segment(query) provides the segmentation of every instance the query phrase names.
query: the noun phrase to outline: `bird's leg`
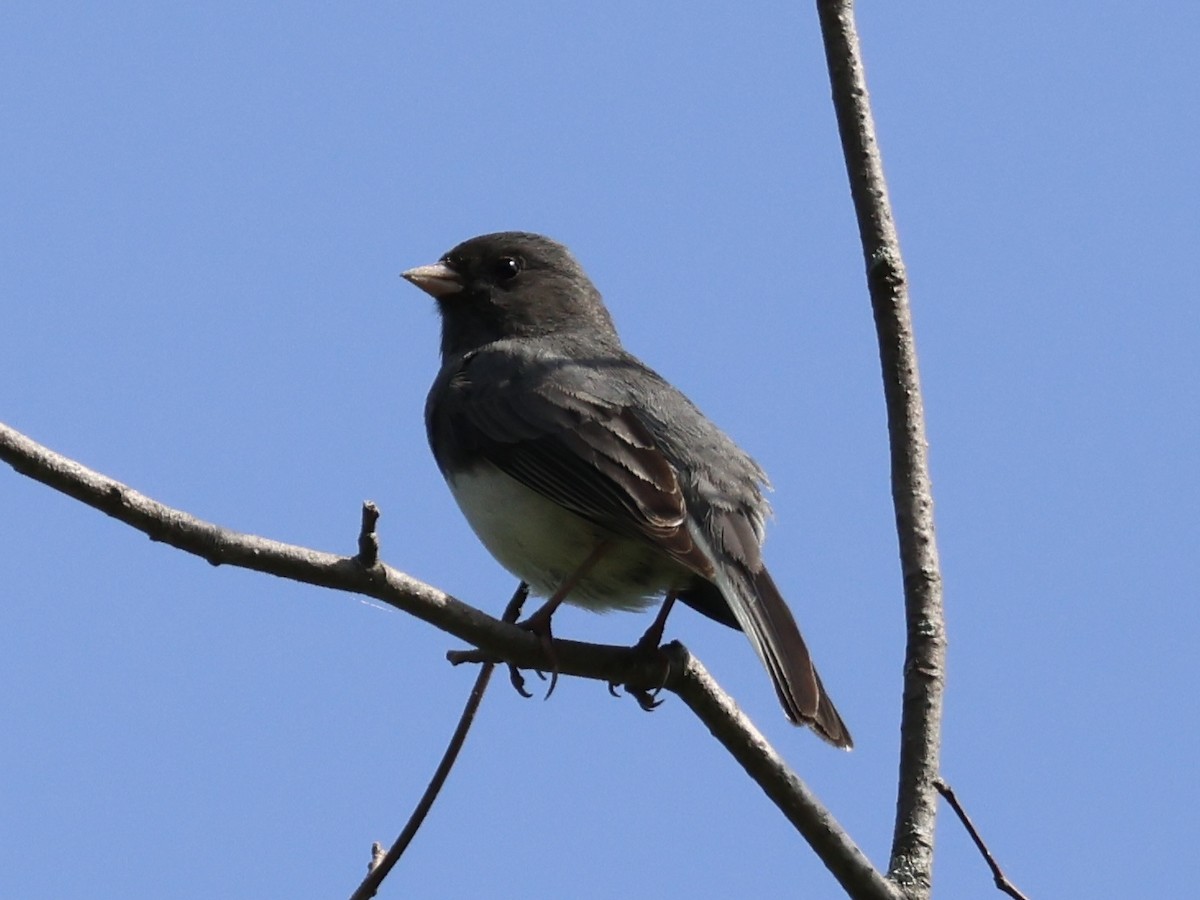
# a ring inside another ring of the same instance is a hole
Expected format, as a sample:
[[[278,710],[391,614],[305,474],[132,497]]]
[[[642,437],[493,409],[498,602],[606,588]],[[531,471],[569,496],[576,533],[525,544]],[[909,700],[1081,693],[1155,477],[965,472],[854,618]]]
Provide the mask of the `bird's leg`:
[[[551,663],[551,673],[550,684],[546,694],[547,700],[552,693],[557,683],[558,665],[552,642],[551,620],[554,613],[580,581],[586,576],[609,548],[608,541],[600,541],[583,561],[568,577],[564,579],[549,599],[527,619],[519,623],[519,627],[530,631],[539,637],[543,650]]]
[[[529,592],[529,585],[525,581],[521,581],[506,607],[502,616],[502,621],[512,624],[516,623]],[[522,697],[529,698],[533,696],[525,689],[524,679],[517,667],[510,663],[506,664],[509,670],[510,681],[515,689]]]
[[[668,591],[662,604],[652,623],[643,635],[631,648],[631,652],[634,657],[650,658],[657,656],[662,640],[667,619],[677,598],[676,591]],[[656,698],[665,683],[665,674],[664,682],[653,690],[625,687],[626,692],[635,698],[641,708],[646,711],[652,711],[662,703]],[[610,694],[617,696],[617,682],[610,682],[608,686]]]
[[[653,651],[658,649],[661,644],[667,619],[677,599],[677,593],[673,591],[668,591],[658,613],[649,627],[633,648],[635,652]]]

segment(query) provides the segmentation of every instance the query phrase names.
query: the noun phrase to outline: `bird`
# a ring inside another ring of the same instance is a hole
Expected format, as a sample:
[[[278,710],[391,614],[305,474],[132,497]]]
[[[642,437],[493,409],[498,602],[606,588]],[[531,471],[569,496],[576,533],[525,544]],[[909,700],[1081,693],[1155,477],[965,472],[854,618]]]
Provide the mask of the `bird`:
[[[511,231],[479,235],[456,245],[435,263],[406,270],[402,277],[432,297],[441,317],[440,366],[424,407],[427,435],[433,456],[467,522],[493,558],[548,601],[526,623],[548,637],[551,615],[563,601],[595,611],[648,609],[661,595],[664,603],[647,637],[657,646],[668,611],[677,599],[718,623],[743,631],[768,673],[787,718],[839,748],[851,749],[852,737],[821,682],[794,617],[764,563],[762,552],[769,482],[763,469],[668,381],[625,349],[601,294],[569,250],[555,240],[531,232]]]

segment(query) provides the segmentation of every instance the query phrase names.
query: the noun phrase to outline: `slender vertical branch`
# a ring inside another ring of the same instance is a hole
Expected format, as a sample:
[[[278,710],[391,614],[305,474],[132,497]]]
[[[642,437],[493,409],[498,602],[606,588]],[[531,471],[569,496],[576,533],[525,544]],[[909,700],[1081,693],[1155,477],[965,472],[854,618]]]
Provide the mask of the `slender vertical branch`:
[[[892,483],[904,587],[907,633],[904,679],[897,812],[889,874],[910,897],[926,897],[930,894],[944,673],[945,639],[941,578],[936,543],[924,417],[906,277],[877,142],[851,0],[818,0],[817,4],[831,81],[832,94],[866,265],[867,280],[878,335],[889,432]]]

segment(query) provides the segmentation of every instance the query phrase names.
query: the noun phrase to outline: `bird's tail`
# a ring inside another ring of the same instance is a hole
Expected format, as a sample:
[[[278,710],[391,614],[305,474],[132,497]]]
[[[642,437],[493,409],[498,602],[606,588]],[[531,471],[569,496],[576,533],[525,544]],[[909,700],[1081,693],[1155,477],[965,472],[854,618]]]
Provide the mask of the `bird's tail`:
[[[760,565],[755,573],[736,562],[717,567],[716,582],[742,630],[747,636],[768,672],[787,717],[794,723],[808,725],[822,738],[839,748],[852,749],[853,741],[846,726],[824,688],[795,619],[766,568]]]

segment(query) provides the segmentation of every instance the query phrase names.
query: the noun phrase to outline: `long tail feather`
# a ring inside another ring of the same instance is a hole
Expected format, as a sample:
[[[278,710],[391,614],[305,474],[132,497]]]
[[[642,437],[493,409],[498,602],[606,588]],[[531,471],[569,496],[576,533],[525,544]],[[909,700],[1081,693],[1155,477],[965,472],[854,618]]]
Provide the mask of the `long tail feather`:
[[[787,717],[797,725],[807,725],[826,741],[840,748],[852,749],[853,741],[846,726],[829,697],[812,663],[810,655],[795,619],[766,568],[760,562],[756,571],[741,563],[730,560],[727,555],[713,553],[710,541],[698,528],[692,528],[692,534],[711,559],[717,561],[713,580],[739,627],[745,634],[768,672]],[[714,603],[715,599],[700,591],[696,596],[682,595],[683,600],[713,618],[731,624]]]
[[[742,624],[766,667],[789,719],[798,724],[807,724],[826,740],[838,747],[851,749],[853,742],[848,730],[828,695],[817,673],[797,624],[772,578],[764,567],[748,577],[750,591],[741,589],[742,573],[736,573],[730,580],[746,607],[749,626]],[[731,603],[737,616],[737,604]]]

